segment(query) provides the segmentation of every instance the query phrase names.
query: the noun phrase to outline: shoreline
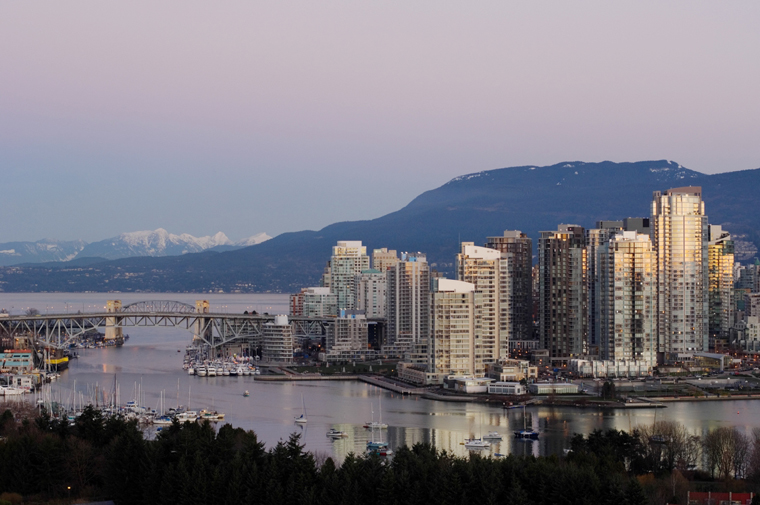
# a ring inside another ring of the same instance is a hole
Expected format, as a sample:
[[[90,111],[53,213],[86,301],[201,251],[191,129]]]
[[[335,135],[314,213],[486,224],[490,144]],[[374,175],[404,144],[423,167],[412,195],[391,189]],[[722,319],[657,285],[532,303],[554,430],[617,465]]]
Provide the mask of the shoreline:
[[[496,396],[476,396],[457,394],[441,394],[426,388],[413,386],[391,381],[376,375],[353,374],[339,375],[301,374],[284,374],[282,375],[267,375],[257,376],[256,380],[275,382],[332,381],[350,380],[364,382],[405,396],[410,395],[417,395],[430,400],[447,402],[502,403]],[[632,402],[604,403],[591,400],[590,397],[579,397],[580,402],[575,399],[547,401],[549,398],[531,397],[531,405],[538,405],[579,408],[612,409],[620,409],[624,410],[635,409],[666,408],[666,403],[756,400],[760,400],[760,393],[744,395],[710,396],[641,397],[631,396]]]

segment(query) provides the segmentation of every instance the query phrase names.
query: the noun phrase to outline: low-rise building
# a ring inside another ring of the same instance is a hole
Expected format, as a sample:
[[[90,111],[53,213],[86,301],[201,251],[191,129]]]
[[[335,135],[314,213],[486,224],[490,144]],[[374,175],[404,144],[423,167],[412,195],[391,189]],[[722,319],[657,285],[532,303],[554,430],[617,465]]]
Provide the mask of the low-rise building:
[[[465,376],[448,376],[443,381],[443,385],[444,389],[449,389],[457,392],[468,393],[487,393],[489,383],[493,382],[493,379],[479,377]]]
[[[31,350],[19,349],[21,350],[6,350],[2,353],[0,353],[0,371],[5,372],[20,374],[31,372],[34,368],[34,364],[33,355]]]
[[[579,390],[579,386],[577,384],[567,383],[534,383],[528,385],[528,391],[532,394],[540,395],[563,394],[577,394]]]
[[[496,363],[486,364],[486,376],[497,381],[506,382],[518,382],[524,379],[526,380],[537,379],[538,375],[538,368],[535,366],[531,366],[529,361],[525,360],[505,359]]]
[[[518,382],[494,382],[489,384],[487,390],[489,394],[510,395],[510,396],[527,394],[526,386],[523,385]]]
[[[606,378],[607,377],[642,377],[651,376],[653,372],[653,368],[652,363],[648,360],[607,360],[585,359],[575,359],[570,361],[570,371],[584,377]]]
[[[427,385],[442,384],[446,375],[430,372],[427,366],[423,364],[399,362],[397,365],[398,377],[403,381],[418,385]]]

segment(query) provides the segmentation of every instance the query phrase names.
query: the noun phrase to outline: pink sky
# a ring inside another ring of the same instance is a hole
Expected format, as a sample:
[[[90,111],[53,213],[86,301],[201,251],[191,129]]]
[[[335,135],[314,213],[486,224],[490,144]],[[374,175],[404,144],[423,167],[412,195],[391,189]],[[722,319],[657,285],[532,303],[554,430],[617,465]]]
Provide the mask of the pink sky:
[[[128,231],[163,227],[174,233],[210,234],[222,230],[234,239],[264,231],[272,235],[285,231],[320,228],[335,221],[372,218],[400,208],[420,193],[464,173],[525,164],[545,165],[567,160],[602,161],[674,160],[689,168],[708,173],[760,167],[760,31],[758,2],[444,2],[438,1],[328,2],[85,2],[61,2],[3,2],[0,7],[0,161],[6,192],[0,200],[0,242],[49,238],[97,240]]]

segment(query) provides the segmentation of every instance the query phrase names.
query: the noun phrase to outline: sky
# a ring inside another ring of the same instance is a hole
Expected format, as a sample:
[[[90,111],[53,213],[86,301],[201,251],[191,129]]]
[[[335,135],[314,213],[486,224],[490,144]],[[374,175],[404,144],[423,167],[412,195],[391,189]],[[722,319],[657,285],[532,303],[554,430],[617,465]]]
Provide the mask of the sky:
[[[0,16],[0,242],[43,239],[98,241],[125,232],[160,228],[200,236],[222,231],[235,240],[262,232],[273,234],[321,227],[339,221],[375,218],[403,207],[416,196],[462,174],[519,165],[548,165],[564,161],[629,161],[668,159],[705,174],[760,168],[760,2],[668,1],[365,1],[146,1],[112,2],[71,0],[64,2],[1,2]]]

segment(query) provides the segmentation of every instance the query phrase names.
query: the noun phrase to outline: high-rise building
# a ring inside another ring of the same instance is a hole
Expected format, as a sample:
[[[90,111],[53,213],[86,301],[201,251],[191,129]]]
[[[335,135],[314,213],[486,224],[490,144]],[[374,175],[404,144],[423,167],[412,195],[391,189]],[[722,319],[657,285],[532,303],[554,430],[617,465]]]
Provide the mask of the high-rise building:
[[[480,298],[475,310],[475,367],[478,372],[485,372],[485,363],[495,363],[500,358],[508,358],[509,346],[509,293],[508,260],[497,250],[476,246],[471,242],[462,242],[461,250],[456,259],[457,280],[473,284]]]
[[[677,353],[704,351],[708,349],[709,334],[708,305],[708,222],[701,196],[701,187],[682,187],[653,193],[650,224],[652,240],[657,259],[658,283],[658,351],[664,353],[664,359],[677,359]]]
[[[409,350],[415,345],[428,343],[430,328],[430,291],[429,268],[425,255],[421,253],[401,253],[400,261],[386,272],[387,278],[387,309],[388,344],[398,350]]]
[[[293,316],[318,317],[325,317],[336,316],[338,312],[337,303],[337,295],[331,293],[329,288],[325,287],[310,287],[308,288],[302,288],[301,292],[290,296],[290,314]]]
[[[386,248],[381,248],[379,249],[374,249],[372,256],[372,268],[381,272],[385,272],[392,267],[399,261],[396,250],[389,250]]]
[[[643,362],[650,368],[657,365],[656,263],[650,237],[633,231],[624,231],[615,235],[598,249],[598,276],[597,285],[599,318],[600,356],[602,360],[617,361],[636,361]]]
[[[370,269],[363,271],[355,277],[356,309],[364,312],[367,318],[385,318],[386,313],[387,293],[387,277],[386,272],[374,269]]]
[[[723,348],[727,345],[730,334],[730,330],[734,322],[734,305],[733,301],[734,283],[733,275],[734,259],[734,244],[729,233],[723,230],[720,225],[709,225],[708,258],[708,278],[709,286],[708,290],[709,316],[709,349]]]
[[[549,359],[556,364],[563,364],[571,359],[585,354],[584,346],[587,334],[587,257],[584,228],[577,225],[560,225],[557,231],[541,231],[539,242],[539,334],[542,347],[549,352]]]
[[[600,272],[598,266],[597,255],[600,248],[608,243],[612,236],[623,229],[623,221],[598,221],[595,229],[585,230],[588,270],[587,281],[588,285],[587,289],[588,305],[587,313],[588,317],[587,329],[588,333],[587,354],[594,356],[599,356],[601,339],[600,335],[599,306],[600,302],[597,287]]]
[[[472,375],[476,373],[475,356],[475,286],[470,283],[442,278],[438,278],[434,282],[432,297],[432,307],[429,369],[432,373],[447,375]]]
[[[532,239],[518,230],[505,230],[502,237],[488,237],[484,247],[500,251],[503,257],[507,259],[507,271],[509,295],[508,332],[510,340],[525,340],[533,338],[532,295]]]
[[[337,295],[338,309],[355,309],[355,276],[370,268],[370,260],[366,253],[366,247],[362,245],[361,241],[339,241],[333,249],[329,267],[329,274],[330,280],[329,285],[331,292]]]

